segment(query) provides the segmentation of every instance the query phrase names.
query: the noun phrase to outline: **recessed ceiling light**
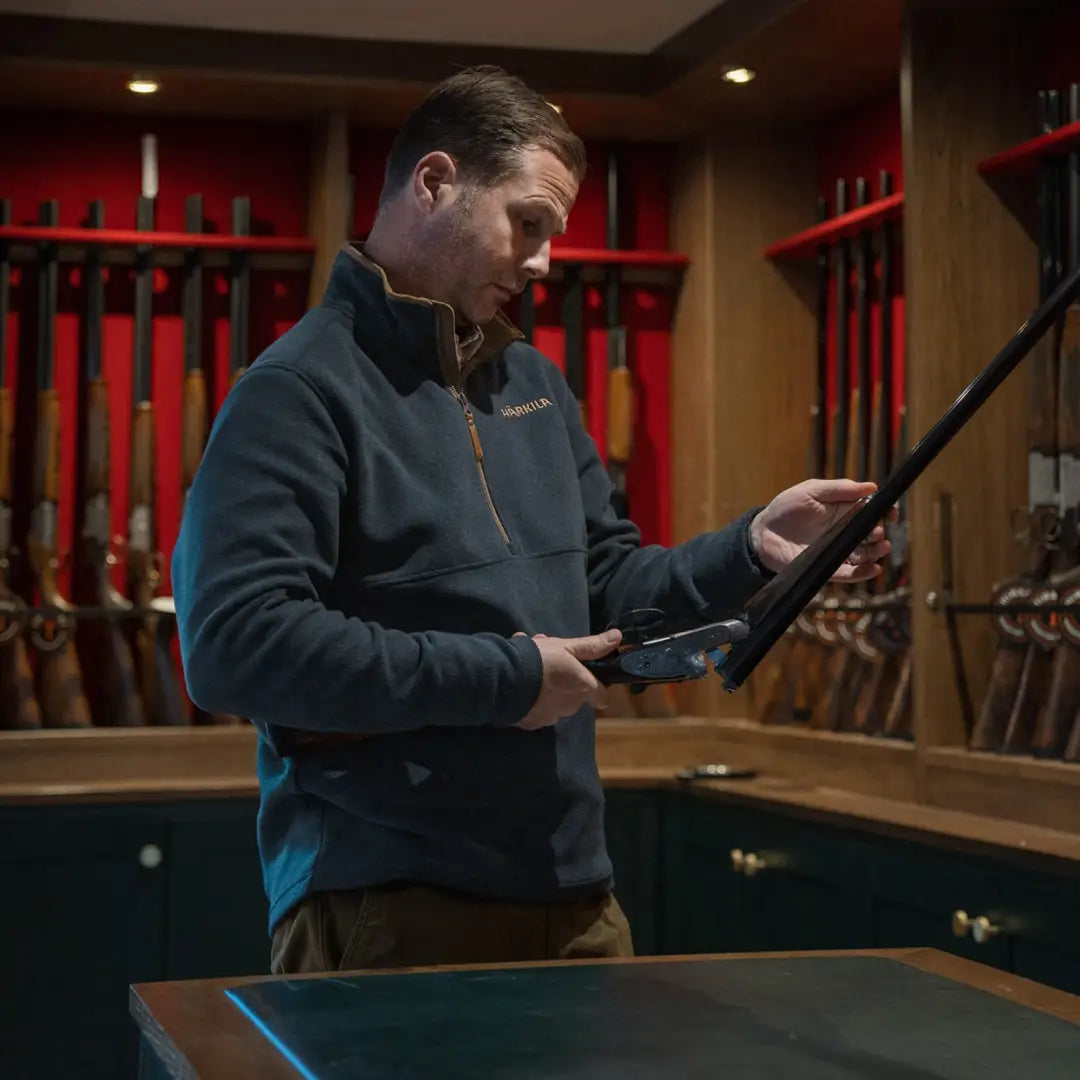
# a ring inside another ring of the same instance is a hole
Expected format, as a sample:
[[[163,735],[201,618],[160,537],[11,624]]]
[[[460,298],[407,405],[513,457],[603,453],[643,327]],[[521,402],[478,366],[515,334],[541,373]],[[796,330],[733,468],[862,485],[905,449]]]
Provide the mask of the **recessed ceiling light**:
[[[127,88],[131,91],[137,94],[152,94],[158,91],[160,85],[157,81],[146,78],[138,77],[131,80],[127,83]]]
[[[730,83],[743,84],[748,83],[753,80],[756,74],[753,70],[743,67],[731,67],[723,69],[722,78]]]

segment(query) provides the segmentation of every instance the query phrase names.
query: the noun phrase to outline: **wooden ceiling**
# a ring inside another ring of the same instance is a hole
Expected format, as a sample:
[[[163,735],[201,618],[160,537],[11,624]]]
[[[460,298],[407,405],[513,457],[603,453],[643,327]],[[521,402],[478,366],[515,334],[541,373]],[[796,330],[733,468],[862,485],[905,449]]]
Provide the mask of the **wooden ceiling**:
[[[20,108],[101,111],[142,115],[211,115],[244,118],[302,119],[332,108],[346,108],[353,123],[368,127],[395,127],[434,82],[463,63],[497,62],[520,74],[559,103],[571,124],[584,136],[676,140],[716,124],[802,128],[898,88],[903,0],[726,0],[646,55],[574,52],[513,47],[367,41],[124,24],[0,13],[0,103]],[[141,98],[124,89],[132,73],[151,71],[163,83],[160,94]],[[726,64],[753,67],[758,77],[747,85],[730,85],[720,77]],[[933,3],[972,3],[976,0],[918,0]]]

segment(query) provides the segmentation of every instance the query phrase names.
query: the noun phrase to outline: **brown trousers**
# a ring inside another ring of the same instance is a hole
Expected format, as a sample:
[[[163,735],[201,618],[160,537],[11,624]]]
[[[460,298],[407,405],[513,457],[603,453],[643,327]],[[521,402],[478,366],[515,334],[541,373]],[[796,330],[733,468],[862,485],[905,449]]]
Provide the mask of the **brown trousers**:
[[[346,970],[633,956],[629,924],[613,895],[606,894],[559,904],[539,905],[490,901],[423,886],[405,886],[313,893],[288,912],[274,930],[271,951],[271,969],[274,975]]]

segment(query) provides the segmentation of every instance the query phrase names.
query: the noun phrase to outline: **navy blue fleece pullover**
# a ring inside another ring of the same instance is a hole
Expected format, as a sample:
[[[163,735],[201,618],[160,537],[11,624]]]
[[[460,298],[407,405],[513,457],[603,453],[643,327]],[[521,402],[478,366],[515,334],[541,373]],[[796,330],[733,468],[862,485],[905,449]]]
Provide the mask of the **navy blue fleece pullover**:
[[[733,614],[766,579],[748,544],[749,511],[727,528],[672,548],[642,546],[637,528],[612,511],[610,481],[561,372],[500,317],[459,343],[450,307],[390,292],[382,271],[349,246],[338,255],[323,301],[263,353],[230,392],[215,422],[186,507],[171,567],[184,666],[191,697],[204,709],[249,717],[258,729],[259,841],[272,928],[287,910],[312,890],[358,888],[389,881],[423,882],[506,899],[552,902],[611,887],[591,708],[540,731],[515,728],[539,695],[543,665],[531,634],[572,637],[601,630],[631,608],[661,607],[684,627]],[[368,737],[302,741],[305,732]]]

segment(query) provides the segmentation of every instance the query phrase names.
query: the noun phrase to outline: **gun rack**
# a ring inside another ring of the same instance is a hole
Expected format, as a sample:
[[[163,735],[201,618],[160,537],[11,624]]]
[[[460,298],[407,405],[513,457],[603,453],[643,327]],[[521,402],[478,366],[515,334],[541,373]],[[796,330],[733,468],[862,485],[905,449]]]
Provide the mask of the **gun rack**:
[[[9,240],[12,261],[27,263],[35,261],[37,245],[57,244],[60,263],[77,263],[85,261],[87,249],[94,248],[101,252],[103,263],[109,265],[133,265],[138,248],[150,248],[153,266],[181,266],[186,252],[195,249],[204,252],[203,265],[210,267],[226,267],[231,253],[249,251],[251,268],[279,270],[308,270],[313,262],[317,241],[307,237],[251,236],[203,233],[15,225],[0,226],[0,241]]]
[[[1050,133],[1038,136],[983,159],[977,164],[977,170],[982,176],[1028,175],[1034,172],[1042,160],[1048,157],[1061,157],[1080,147],[1080,120],[1063,125]]]
[[[764,253],[765,257],[773,260],[810,258],[817,255],[820,248],[844,239],[854,238],[862,231],[875,229],[888,222],[902,220],[905,195],[901,192],[875,200],[863,206],[846,212],[766,247]]]

